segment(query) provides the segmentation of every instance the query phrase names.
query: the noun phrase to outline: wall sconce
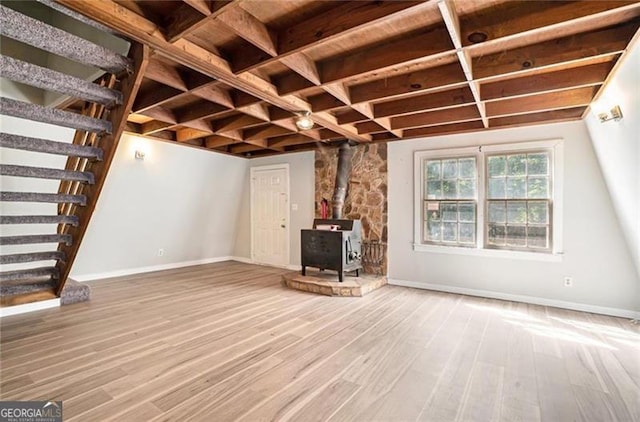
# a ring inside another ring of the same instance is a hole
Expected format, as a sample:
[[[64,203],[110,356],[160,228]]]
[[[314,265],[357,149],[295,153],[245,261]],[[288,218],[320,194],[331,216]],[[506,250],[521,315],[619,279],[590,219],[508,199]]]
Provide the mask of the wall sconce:
[[[601,123],[612,120],[617,121],[622,120],[623,116],[620,106],[616,105],[612,108],[611,108],[609,112],[602,112],[598,114],[598,117]]]
[[[136,160],[144,160],[145,156],[145,152],[141,150],[136,150],[134,155]]]
[[[308,130],[312,128],[313,128],[314,124],[313,120],[310,118],[311,113],[308,111],[300,111],[298,112],[294,113],[298,115],[295,122],[297,127],[301,130]]]

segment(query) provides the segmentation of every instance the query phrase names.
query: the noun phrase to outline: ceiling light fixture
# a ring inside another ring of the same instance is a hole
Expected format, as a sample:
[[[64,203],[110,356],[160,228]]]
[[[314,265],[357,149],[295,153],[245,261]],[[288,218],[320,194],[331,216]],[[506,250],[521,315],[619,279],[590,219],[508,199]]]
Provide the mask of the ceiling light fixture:
[[[301,130],[308,130],[314,127],[314,123],[310,116],[312,114],[308,111],[298,111],[300,112],[296,112],[296,113],[298,117],[297,117],[295,122],[297,127]]]
[[[612,108],[611,108],[609,112],[602,112],[598,114],[598,117],[601,123],[612,120],[617,121],[621,120],[623,116],[622,113],[621,109],[619,105],[616,105]]]

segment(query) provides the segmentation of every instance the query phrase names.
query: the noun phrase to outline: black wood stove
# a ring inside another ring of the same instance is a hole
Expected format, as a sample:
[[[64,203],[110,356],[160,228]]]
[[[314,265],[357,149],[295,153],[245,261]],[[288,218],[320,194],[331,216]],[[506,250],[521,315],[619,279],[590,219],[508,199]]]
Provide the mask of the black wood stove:
[[[339,283],[343,281],[343,275],[345,271],[356,271],[357,277],[362,266],[362,255],[361,244],[362,240],[360,220],[334,219],[314,219],[313,229],[301,230],[301,253],[302,275],[305,275],[307,266],[319,268],[321,270],[330,269],[338,272]]]

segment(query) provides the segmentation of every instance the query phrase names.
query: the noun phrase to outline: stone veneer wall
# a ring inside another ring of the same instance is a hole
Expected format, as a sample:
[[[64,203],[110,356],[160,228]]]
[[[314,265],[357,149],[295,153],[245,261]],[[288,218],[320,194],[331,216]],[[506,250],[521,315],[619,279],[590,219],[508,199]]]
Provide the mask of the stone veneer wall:
[[[387,159],[387,146],[385,142],[379,144],[363,144],[353,147],[352,170],[346,197],[344,211],[344,217],[350,219],[360,219],[362,223],[364,242],[380,242],[382,261],[380,266],[373,267],[365,265],[364,272],[369,273],[387,274],[387,188],[388,184]],[[320,217],[320,203],[324,197],[329,203],[329,218],[331,218],[332,200],[334,188],[338,157],[338,148],[322,148],[315,151],[315,210],[316,218]]]

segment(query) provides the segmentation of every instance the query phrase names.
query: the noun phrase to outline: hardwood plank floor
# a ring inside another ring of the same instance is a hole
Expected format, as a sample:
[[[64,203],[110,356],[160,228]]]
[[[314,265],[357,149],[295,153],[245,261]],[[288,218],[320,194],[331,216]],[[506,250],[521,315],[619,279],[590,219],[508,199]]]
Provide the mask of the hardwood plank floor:
[[[504,301],[388,286],[362,298],[324,297],[286,289],[280,283],[283,270],[234,262],[227,262],[93,282],[91,302],[1,319],[0,392],[1,400],[63,400],[65,421],[259,421],[263,420],[320,421],[640,421],[640,328],[624,319]]]

